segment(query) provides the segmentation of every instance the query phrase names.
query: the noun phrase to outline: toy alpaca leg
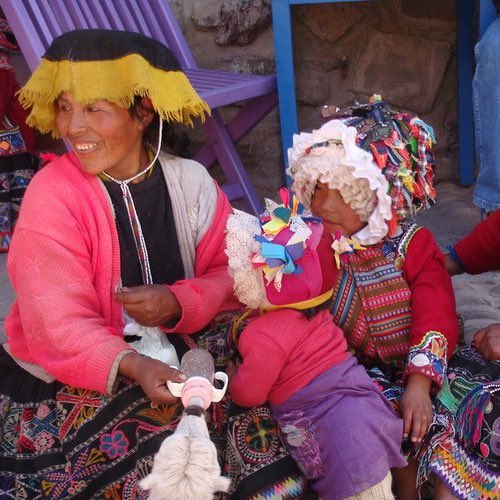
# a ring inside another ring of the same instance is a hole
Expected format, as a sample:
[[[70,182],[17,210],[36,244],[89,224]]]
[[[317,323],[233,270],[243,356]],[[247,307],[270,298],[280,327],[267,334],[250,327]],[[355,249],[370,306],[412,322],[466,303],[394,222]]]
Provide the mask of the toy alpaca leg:
[[[391,489],[392,481],[392,477],[390,471],[385,478],[380,482],[371,487],[370,488],[355,495],[347,498],[344,500],[394,500],[394,496]]]

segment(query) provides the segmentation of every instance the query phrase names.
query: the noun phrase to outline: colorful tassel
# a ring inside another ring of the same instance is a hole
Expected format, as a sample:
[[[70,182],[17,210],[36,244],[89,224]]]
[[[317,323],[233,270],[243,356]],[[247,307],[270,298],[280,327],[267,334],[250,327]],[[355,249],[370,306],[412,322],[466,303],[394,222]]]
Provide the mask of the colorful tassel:
[[[479,443],[481,436],[481,430],[484,420],[484,414],[491,400],[490,392],[481,384],[468,393],[461,403],[457,411],[455,419],[457,437],[464,443],[471,442],[474,446]]]

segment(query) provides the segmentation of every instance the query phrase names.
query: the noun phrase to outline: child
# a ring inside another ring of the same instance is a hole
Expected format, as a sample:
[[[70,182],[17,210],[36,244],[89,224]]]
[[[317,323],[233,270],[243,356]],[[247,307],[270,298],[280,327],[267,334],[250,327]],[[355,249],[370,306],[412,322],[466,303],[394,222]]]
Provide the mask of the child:
[[[238,348],[243,360],[231,375],[230,390],[233,401],[242,406],[255,406],[268,401],[289,451],[322,499],[333,500],[355,497],[361,499],[392,498],[390,468],[405,466],[400,450],[402,424],[376,386],[348,350],[342,331],[333,324],[329,310],[320,307],[332,296],[331,272],[327,268],[323,274],[321,253],[330,249],[321,247],[322,224],[302,212],[296,198],[289,196],[289,191],[281,190],[283,204],[278,205],[267,199],[267,211],[260,219],[237,210],[228,219],[226,239],[230,273],[233,277],[236,296],[248,307],[267,312],[251,317],[238,339]]]
[[[433,159],[430,154],[431,130],[420,121],[404,115],[387,116],[390,112],[375,105],[375,115],[364,121],[359,117],[344,119],[350,124],[357,124],[359,132],[339,119],[330,121],[311,133],[302,133],[294,137],[294,146],[289,151],[289,168],[293,183],[292,187],[299,199],[314,215],[322,217],[332,249],[326,263],[333,269],[334,292],[331,307],[333,320],[344,332],[350,347],[403,417],[405,446],[421,461],[421,473],[425,472],[425,458],[421,454],[433,444],[421,445],[430,428],[435,432],[447,425],[445,417],[432,408],[432,398],[438,393],[445,378],[447,358],[453,351],[458,333],[458,324],[451,281],[445,268],[443,255],[430,232],[410,220],[417,209],[431,205],[435,194],[433,186]],[[411,467],[395,473],[395,480],[398,496],[407,500],[418,498],[415,484],[416,462],[410,461]],[[377,123],[378,118],[383,126],[373,128],[369,123]],[[358,147],[358,140],[366,149]]]

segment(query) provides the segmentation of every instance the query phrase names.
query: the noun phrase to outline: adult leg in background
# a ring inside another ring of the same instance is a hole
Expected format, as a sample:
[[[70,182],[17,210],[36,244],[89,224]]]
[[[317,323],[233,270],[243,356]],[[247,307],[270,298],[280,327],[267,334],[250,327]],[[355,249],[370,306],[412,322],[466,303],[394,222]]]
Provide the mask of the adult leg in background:
[[[475,49],[476,61],[476,68],[473,80],[473,104],[475,128],[475,138],[476,156],[478,164],[478,173],[473,200],[474,204],[486,212],[493,211],[500,207],[500,142],[498,138],[498,130],[500,130],[500,63],[499,59],[500,49],[500,17],[497,17],[494,22],[490,25],[481,39],[476,45]]]

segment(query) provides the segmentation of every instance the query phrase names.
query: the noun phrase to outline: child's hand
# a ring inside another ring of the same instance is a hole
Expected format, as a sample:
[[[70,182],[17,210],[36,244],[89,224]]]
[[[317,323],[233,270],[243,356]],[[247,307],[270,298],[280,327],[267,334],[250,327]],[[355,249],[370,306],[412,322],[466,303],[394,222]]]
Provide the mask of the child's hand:
[[[404,421],[403,434],[403,438],[407,438],[410,436],[412,442],[416,443],[420,443],[423,439],[432,421],[433,413],[430,395],[431,379],[422,375],[414,374],[408,377],[407,385],[401,399],[401,409]]]

